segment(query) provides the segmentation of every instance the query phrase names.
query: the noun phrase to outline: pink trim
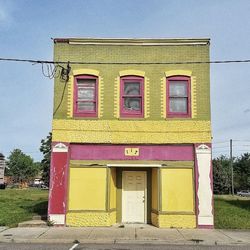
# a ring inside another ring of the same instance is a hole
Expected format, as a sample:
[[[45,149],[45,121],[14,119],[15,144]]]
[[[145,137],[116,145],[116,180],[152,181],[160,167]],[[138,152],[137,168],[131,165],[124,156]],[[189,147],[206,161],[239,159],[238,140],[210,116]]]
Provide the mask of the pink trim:
[[[66,213],[68,209],[68,200],[69,184],[69,171],[70,155],[70,146],[68,146],[68,153],[67,164],[67,168],[65,170],[65,190],[64,199],[65,209],[64,207],[65,211],[65,225],[66,223]]]
[[[198,228],[201,229],[214,229],[214,226],[212,225],[199,225]]]
[[[133,76],[124,76],[126,77],[122,77],[120,83],[120,113],[121,117],[137,117],[141,118],[144,117],[144,79],[143,77]],[[131,82],[135,81],[140,83],[140,95],[136,96],[128,95],[125,96],[128,97],[136,97],[141,98],[141,110],[139,111],[132,110],[130,111],[124,109],[124,96],[125,98],[124,89],[124,85],[125,81],[127,82]]]
[[[200,144],[194,144],[194,159],[195,163],[194,161],[195,166],[194,164],[195,178],[195,203],[196,219],[196,226],[198,229],[198,220],[199,210],[199,206],[198,189],[199,184],[198,182],[199,178],[199,174],[198,167],[196,151],[195,148]]]
[[[191,81],[190,77],[186,76],[170,76],[172,77],[168,77],[166,81],[167,86],[166,90],[167,89],[166,97],[167,103],[167,117],[174,118],[172,117],[183,118],[190,118],[191,116]],[[177,80],[182,80],[187,82],[187,91],[188,97],[187,106],[187,113],[175,112],[171,112],[170,110],[170,106],[169,85],[170,85],[169,82],[172,81],[176,81],[174,80],[179,81]]]
[[[98,77],[90,75],[77,75],[79,76],[75,76],[74,81],[74,102],[73,109],[74,117],[97,117],[98,111]],[[95,87],[95,102],[94,100],[95,106],[95,111],[78,111],[77,108],[77,94],[78,96],[77,81],[79,79],[94,79],[96,80]]]
[[[68,158],[69,155],[68,152],[52,152],[51,156],[50,177],[49,201],[48,211],[48,215],[53,214],[65,214],[66,211],[65,202],[66,183],[68,163],[69,159]],[[53,141],[52,146],[52,148],[57,143]],[[68,146],[68,145],[69,144],[65,143],[64,144]]]
[[[193,145],[177,145],[179,146],[173,145],[102,145],[94,144],[96,145],[82,144],[70,144],[71,149],[70,158],[73,160],[181,160],[192,161],[194,156]],[[139,148],[139,156],[125,156],[125,148]]]
[[[51,210],[52,204],[50,203],[52,203],[51,199],[52,195],[52,186],[53,188],[52,182],[54,179],[54,170],[52,164],[54,160],[53,157],[54,156],[51,151],[50,162],[50,174],[49,189],[48,205],[47,219],[48,217],[49,219],[49,216],[51,213],[52,208]],[[51,145],[51,150],[53,146],[53,142]]]

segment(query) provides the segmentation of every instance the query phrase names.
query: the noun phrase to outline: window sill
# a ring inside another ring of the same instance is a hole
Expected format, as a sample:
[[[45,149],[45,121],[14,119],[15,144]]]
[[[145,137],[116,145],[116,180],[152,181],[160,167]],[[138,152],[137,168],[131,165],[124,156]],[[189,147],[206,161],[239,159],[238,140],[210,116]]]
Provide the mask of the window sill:
[[[141,117],[119,117],[118,120],[134,120],[132,121],[137,120],[144,120],[142,121],[147,120],[149,119],[142,117]]]
[[[181,117],[166,117],[165,120],[191,120],[194,118],[190,117],[183,117],[179,116]]]
[[[91,117],[77,116],[78,117],[73,116],[72,119],[75,120],[99,120],[99,118],[97,117]]]

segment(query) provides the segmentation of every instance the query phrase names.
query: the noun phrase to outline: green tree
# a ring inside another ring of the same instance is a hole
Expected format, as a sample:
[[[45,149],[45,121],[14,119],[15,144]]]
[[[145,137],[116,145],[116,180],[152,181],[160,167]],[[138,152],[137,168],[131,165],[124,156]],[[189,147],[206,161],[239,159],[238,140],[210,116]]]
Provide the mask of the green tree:
[[[38,174],[40,170],[38,165],[34,163],[33,159],[28,155],[24,154],[20,149],[14,149],[10,154],[10,155],[7,160],[7,174],[13,177],[14,182],[24,182],[28,181],[34,177]]]
[[[45,184],[48,185],[49,185],[50,164],[51,152],[51,151],[52,133],[50,132],[48,136],[44,139],[41,140],[41,143],[40,150],[43,154],[43,158],[41,162],[42,176],[42,178]]]
[[[227,194],[230,192],[231,182],[231,174],[230,163],[230,159],[223,155],[219,156],[221,157],[218,157],[212,161],[213,163],[213,183],[214,193],[217,194]]]
[[[236,191],[238,191],[244,189],[250,189],[250,154],[248,153],[244,153],[244,154],[237,158],[234,164],[234,184]]]

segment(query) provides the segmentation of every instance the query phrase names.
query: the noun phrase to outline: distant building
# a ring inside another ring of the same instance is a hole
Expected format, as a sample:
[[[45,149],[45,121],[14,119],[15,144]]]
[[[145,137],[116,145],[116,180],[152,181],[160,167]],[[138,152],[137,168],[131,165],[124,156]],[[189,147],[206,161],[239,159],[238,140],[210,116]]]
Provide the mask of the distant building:
[[[5,183],[4,174],[6,165],[5,164],[5,158],[3,154],[1,152],[0,155],[0,189],[4,189],[5,187]]]
[[[52,155],[50,175],[50,189],[48,215],[55,224],[71,226],[110,226],[116,223],[150,223],[158,227],[197,228],[213,228],[213,205],[211,149],[210,97],[209,64],[187,64],[186,62],[209,61],[209,39],[55,39],[54,61],[81,62],[71,65],[70,77],[67,83],[63,100],[64,82],[56,77],[54,91],[54,109],[52,141]]]

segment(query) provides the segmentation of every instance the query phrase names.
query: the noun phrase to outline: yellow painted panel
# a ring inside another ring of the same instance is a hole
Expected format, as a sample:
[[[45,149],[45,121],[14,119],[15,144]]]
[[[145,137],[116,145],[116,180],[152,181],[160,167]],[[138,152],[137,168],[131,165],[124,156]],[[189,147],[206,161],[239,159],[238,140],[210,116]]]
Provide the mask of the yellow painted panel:
[[[105,210],[106,188],[106,168],[70,168],[69,196],[68,203],[68,210]]]
[[[128,75],[132,76],[130,75],[136,76],[140,76],[144,77],[145,76],[145,72],[144,71],[129,69],[131,70],[123,70],[119,72],[119,75],[122,76],[130,76]]]
[[[79,227],[83,227],[102,226],[110,226],[116,223],[116,213],[115,211],[111,213],[107,212],[68,212],[66,215],[66,225],[68,226]]]
[[[52,141],[57,141],[78,143],[155,143],[153,144],[162,143],[193,143],[200,142],[207,143],[211,142],[211,125],[209,121],[177,120],[159,121],[120,121],[98,120],[99,121],[91,120],[65,120],[67,119],[57,120],[53,119]]]
[[[154,168],[152,170],[152,209],[158,210],[158,169]]]
[[[162,211],[187,212],[194,212],[194,193],[193,174],[192,169],[185,169],[180,168],[176,169],[162,169]]]
[[[177,69],[179,70],[170,70],[165,72],[165,76],[167,77],[179,75],[186,76],[192,76],[192,71],[188,70],[183,70]]]
[[[79,75],[87,74],[88,75],[92,75],[99,76],[99,72],[98,70],[85,68],[86,69],[82,68],[84,69],[77,69],[73,70],[73,74],[74,76]]]
[[[167,105],[166,101],[167,103],[166,96],[166,78],[164,77],[162,78],[161,79],[161,93],[160,91],[161,95],[161,117],[165,119],[166,119],[166,112],[167,108],[166,103]]]
[[[73,117],[73,104],[74,88],[74,77],[72,76],[69,77],[68,86],[68,94],[67,103],[68,103],[67,110],[68,108],[67,113],[67,117]]]
[[[119,118],[120,116],[120,77],[116,77],[114,83],[114,116],[115,118]]]
[[[210,121],[206,121],[204,120],[200,121],[194,120],[176,120],[152,121],[125,120],[120,121],[114,120],[81,120],[59,119],[54,119],[52,125],[54,130],[73,131],[90,132],[88,131],[103,132],[132,132],[160,132],[164,133],[179,132],[211,132],[211,125]]]
[[[115,168],[111,168],[110,183],[110,209],[116,208],[116,170]]]
[[[150,89],[149,91],[150,86],[150,82],[148,77],[145,77],[144,80],[144,118],[149,118],[150,114]]]
[[[53,141],[60,141],[74,143],[110,143],[117,144],[140,143],[138,144],[145,143],[156,144],[179,143],[201,143],[199,142],[207,143],[211,143],[211,133],[209,132],[175,132],[171,133],[155,132],[150,133],[145,132],[141,133],[135,132],[116,132],[112,133],[106,132],[97,132],[93,131],[84,133],[80,131],[68,131],[52,130],[53,136],[52,134]]]
[[[196,78],[197,77],[193,76],[191,78],[191,98],[192,118],[197,118],[197,83]]]
[[[166,215],[160,214],[162,215],[158,215],[158,226],[161,228],[196,228],[196,219],[195,215]]]
[[[110,212],[110,225],[112,225],[116,224],[116,220],[117,214],[116,216],[116,211],[112,211],[114,212]]]

